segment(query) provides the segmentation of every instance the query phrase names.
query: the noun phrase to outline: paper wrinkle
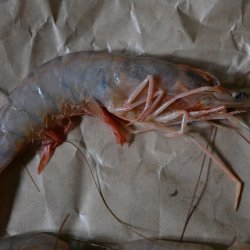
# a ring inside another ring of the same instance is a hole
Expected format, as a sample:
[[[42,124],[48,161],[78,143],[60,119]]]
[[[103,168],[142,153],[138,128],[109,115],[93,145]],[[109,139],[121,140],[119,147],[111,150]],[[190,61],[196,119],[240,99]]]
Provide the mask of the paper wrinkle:
[[[66,2],[63,1],[59,2],[55,2],[51,1],[53,2],[48,2],[47,4],[48,12],[50,12],[55,24],[60,21],[60,14],[62,13],[66,14],[65,16],[67,17],[67,9],[65,7]]]
[[[195,19],[191,16],[183,11],[179,8],[177,8],[177,11],[179,14],[180,19],[183,27],[185,31],[192,41],[194,43],[195,43],[197,35],[199,34],[199,31],[202,25],[199,20]]]
[[[50,23],[50,21],[48,20],[50,20],[48,16],[46,19],[38,20],[39,21],[30,27],[28,27],[31,35],[32,36],[32,40],[36,39],[37,37],[44,28],[44,27]]]
[[[9,102],[9,99],[7,94],[5,93],[3,93],[5,92],[1,90],[0,93],[0,109],[1,109],[3,105]]]
[[[250,6],[248,1],[219,0],[185,1],[120,1],[83,1],[77,0],[73,2],[61,1],[21,1],[13,0],[0,3],[0,88],[4,93],[8,93],[19,84],[21,79],[39,65],[59,55],[74,51],[107,50],[111,52],[118,51],[127,54],[149,54],[209,70],[222,80],[237,79],[236,75],[249,71]],[[97,119],[84,117],[80,127],[71,132],[68,139],[76,143],[83,152],[91,166],[97,173],[104,196],[113,212],[121,219],[138,227],[141,233],[146,235],[178,240],[185,222],[203,155],[188,140],[181,138],[166,138],[154,132],[135,136],[131,144],[121,147],[117,145],[111,130]],[[57,232],[66,214],[70,213],[69,219],[66,223],[63,232],[76,235],[81,238],[117,242],[141,238],[123,227],[112,217],[103,203],[86,164],[78,150],[65,143],[58,149],[41,176],[35,176],[39,158],[26,162],[42,192],[38,194],[26,173],[17,188],[13,204],[7,205],[13,208],[8,223],[4,226],[9,234],[16,234],[31,231],[50,231]],[[233,212],[233,207],[235,187],[227,176],[216,166],[211,167],[207,183],[205,173],[199,186],[201,190],[205,182],[206,188],[201,200],[191,219],[184,236],[184,240],[224,244],[228,245],[235,239],[248,241],[249,216],[250,206],[249,197],[250,187],[247,180],[249,173],[249,146],[234,133],[218,130],[216,146],[223,158],[245,182],[241,205],[238,212]],[[5,97],[0,97],[0,105],[5,102]],[[206,135],[209,131],[205,129],[202,133]],[[20,163],[20,169],[25,164]],[[204,146],[207,141],[202,140]]]
[[[13,21],[15,21],[17,16],[20,9],[20,5],[22,5],[22,3],[20,2],[12,1],[8,1],[5,5],[6,8],[5,8],[8,12],[11,17],[12,17]]]
[[[130,13],[133,25],[134,25],[135,29],[138,33],[140,35],[141,35],[141,31],[140,26],[138,22],[135,10],[134,5],[135,4],[131,3],[131,9]]]
[[[59,52],[65,52],[64,45],[65,47],[65,40],[60,33],[60,31],[57,27],[55,23],[53,26],[54,29],[55,39],[58,49]]]
[[[245,41],[245,38],[242,36],[238,37],[237,32],[236,34],[232,33],[232,38],[234,42],[236,49],[237,49],[241,52],[248,55],[250,54],[250,47],[249,42]]]

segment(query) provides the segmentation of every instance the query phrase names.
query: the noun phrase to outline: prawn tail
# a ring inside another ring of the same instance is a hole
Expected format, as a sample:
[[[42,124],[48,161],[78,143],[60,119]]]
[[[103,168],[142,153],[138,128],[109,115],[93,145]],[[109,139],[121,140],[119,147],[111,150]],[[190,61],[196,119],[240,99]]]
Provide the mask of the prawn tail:
[[[72,122],[72,118],[68,117],[64,118],[63,118],[60,125],[57,124],[53,127],[49,129],[44,129],[43,132],[43,136],[41,157],[40,162],[38,166],[38,173],[40,174],[45,168],[47,164],[53,155],[55,151],[55,149],[63,143],[67,138],[67,136],[70,130],[74,127],[74,123]]]
[[[42,154],[39,165],[38,166],[38,174],[41,174],[45,168],[47,164],[53,155],[55,150],[51,146],[51,144],[47,145],[46,145],[43,150],[41,156]]]

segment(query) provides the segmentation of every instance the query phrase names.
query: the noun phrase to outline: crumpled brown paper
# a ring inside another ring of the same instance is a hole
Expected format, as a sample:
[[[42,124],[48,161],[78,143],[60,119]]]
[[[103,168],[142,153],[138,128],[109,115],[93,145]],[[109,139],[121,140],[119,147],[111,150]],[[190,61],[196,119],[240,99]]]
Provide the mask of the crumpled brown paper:
[[[183,0],[151,1],[110,1],[78,1],[22,1],[10,0],[0,2],[0,72],[1,104],[6,100],[4,96],[8,95],[32,69],[57,56],[76,51],[107,50],[111,52],[118,51],[130,54],[148,54],[161,57],[174,62],[186,63],[206,69],[224,81],[235,79],[250,68],[249,56],[250,26],[250,5],[248,1],[218,0],[187,1]],[[67,137],[80,147],[97,173],[105,199],[112,210],[120,219],[137,227],[139,232],[148,237],[179,240],[183,229],[203,158],[203,154],[188,140],[184,137],[169,139],[155,133],[137,135],[132,143],[123,147],[117,145],[109,128],[94,118],[84,117],[82,124]],[[39,156],[26,152],[24,156],[17,159],[0,177],[0,231],[2,235],[12,235],[34,231],[46,231],[57,232],[66,216],[70,215],[62,231],[84,239],[92,239],[115,243],[142,238],[120,224],[110,213],[102,201],[84,160],[78,150],[68,143],[64,143],[56,152],[43,173],[38,176],[37,171]],[[185,231],[184,240],[190,241],[230,245],[235,240],[245,242],[249,240],[250,221],[249,217],[250,205],[250,172],[249,145],[233,131],[218,130],[215,141],[215,150],[245,183],[240,206],[237,212],[233,211],[235,186],[229,178],[214,163],[208,171],[206,167],[198,190],[206,184],[206,188],[199,203]],[[198,136],[200,129],[207,139],[211,128],[204,127],[196,130],[199,141],[206,145],[206,141]],[[32,183],[29,173],[33,177],[37,187]]]

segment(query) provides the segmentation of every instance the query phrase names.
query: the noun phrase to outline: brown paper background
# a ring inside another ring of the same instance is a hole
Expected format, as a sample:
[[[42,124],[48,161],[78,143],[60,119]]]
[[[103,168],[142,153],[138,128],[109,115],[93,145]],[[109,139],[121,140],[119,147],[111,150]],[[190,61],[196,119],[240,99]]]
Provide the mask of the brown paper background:
[[[130,54],[148,54],[161,57],[176,62],[186,63],[203,68],[213,73],[221,80],[231,80],[249,70],[250,36],[250,2],[242,0],[193,0],[117,1],[48,1],[32,0],[21,1],[13,0],[5,1],[1,0],[0,5],[0,72],[1,104],[5,102],[7,96],[32,69],[57,56],[76,51],[104,50],[124,52]],[[81,125],[70,134],[68,139],[79,145],[97,170],[105,198],[112,209],[119,218],[140,228],[143,234],[159,238],[179,240],[197,179],[203,155],[188,139],[182,138],[167,139],[155,132],[136,136],[131,144],[123,147],[116,145],[115,140],[109,128],[94,118],[84,117]],[[118,243],[141,238],[119,224],[106,209],[99,195],[84,161],[74,147],[65,142],[56,152],[42,175],[37,175],[36,170],[39,160],[38,155],[28,157],[28,161],[18,158],[0,177],[0,231],[2,235],[12,235],[34,231],[46,231],[57,232],[66,215],[71,214],[63,229],[63,233],[68,233],[80,238]],[[234,132],[218,130],[215,142],[215,148],[228,165],[232,167],[245,183],[240,208],[236,213],[233,209],[234,203],[235,185],[214,163],[208,172],[207,187],[197,208],[186,230],[183,240],[230,245],[233,241],[248,242],[250,229],[250,172],[249,145]],[[24,167],[26,165],[41,190],[38,192]],[[207,169],[203,175],[200,188],[205,184]],[[209,128],[203,128],[203,134],[209,134]],[[205,145],[207,141],[200,139]]]

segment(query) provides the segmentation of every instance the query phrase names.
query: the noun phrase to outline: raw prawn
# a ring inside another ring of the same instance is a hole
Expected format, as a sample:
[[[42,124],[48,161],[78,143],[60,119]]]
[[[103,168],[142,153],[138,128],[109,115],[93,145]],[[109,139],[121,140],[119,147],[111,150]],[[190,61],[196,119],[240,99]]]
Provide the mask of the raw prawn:
[[[112,128],[119,144],[123,145],[126,141],[124,129],[133,133],[138,133],[153,130],[162,132],[167,138],[184,134],[188,125],[193,122],[200,121],[207,121],[226,120],[236,115],[246,111],[250,104],[247,93],[225,88],[221,86],[219,81],[212,75],[205,71],[185,65],[174,64],[158,59],[146,57],[137,57],[118,55],[100,52],[77,52],[56,58],[38,68],[26,77],[23,81],[9,96],[9,103],[2,108],[0,114],[1,119],[0,132],[0,172],[11,163],[13,159],[27,144],[37,140],[41,142],[42,153],[38,171],[42,171],[51,157],[55,149],[65,140],[68,133],[72,128],[72,117],[86,114],[99,117]],[[242,184],[241,180],[228,169],[223,162],[213,155],[195,140],[195,144],[216,162],[230,177],[237,184],[236,207],[238,207]]]

